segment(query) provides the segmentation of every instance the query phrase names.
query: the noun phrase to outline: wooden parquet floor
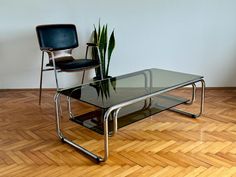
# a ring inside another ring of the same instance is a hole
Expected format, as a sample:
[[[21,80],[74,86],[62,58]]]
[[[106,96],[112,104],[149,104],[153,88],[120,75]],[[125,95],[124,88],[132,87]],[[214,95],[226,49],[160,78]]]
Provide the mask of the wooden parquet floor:
[[[0,176],[8,177],[33,177],[37,176],[48,177],[60,176],[71,177],[75,176],[88,177],[92,176],[101,177],[122,177],[127,176],[132,177],[147,176],[178,177],[182,176],[189,177],[223,177],[236,176],[236,90],[216,90],[210,89],[206,91],[206,98],[205,111],[202,117],[198,119],[191,119],[173,112],[166,111],[130,125],[123,128],[119,129],[117,135],[109,139],[110,155],[107,163],[96,164],[70,146],[61,142],[56,136],[55,127],[54,106],[53,99],[54,91],[44,91],[43,96],[42,105],[38,106],[38,91],[0,91]],[[63,115],[63,126],[67,135],[74,140],[95,153],[102,154],[103,146],[103,136],[89,130],[68,120],[66,115]],[[78,104],[80,113],[95,109],[82,103]],[[192,90],[186,89],[175,92],[182,96],[189,96]],[[191,111],[198,111],[198,104],[195,104],[190,107],[185,108]],[[62,105],[63,111],[66,105]]]

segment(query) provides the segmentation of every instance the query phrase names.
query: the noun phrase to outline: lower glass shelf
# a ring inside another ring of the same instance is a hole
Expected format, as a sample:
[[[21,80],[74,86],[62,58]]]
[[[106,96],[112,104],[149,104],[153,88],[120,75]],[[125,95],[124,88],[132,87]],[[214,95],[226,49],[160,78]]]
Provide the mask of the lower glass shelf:
[[[118,128],[120,128],[130,124],[148,117],[152,115],[176,106],[180,104],[184,103],[188,101],[187,99],[174,96],[173,96],[169,94],[163,94],[152,98],[145,101],[139,102],[125,107],[120,110],[118,117]],[[102,109],[98,109],[94,111],[86,113],[82,115],[77,116],[70,120],[90,129],[100,134],[104,134],[103,127],[103,116],[106,110]],[[111,116],[108,122],[109,131],[109,134],[111,134],[113,130],[113,121]]]

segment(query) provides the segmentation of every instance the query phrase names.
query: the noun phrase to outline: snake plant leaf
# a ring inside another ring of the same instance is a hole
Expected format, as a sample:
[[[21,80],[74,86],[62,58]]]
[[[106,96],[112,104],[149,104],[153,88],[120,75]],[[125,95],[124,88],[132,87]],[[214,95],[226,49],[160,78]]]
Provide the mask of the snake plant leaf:
[[[105,67],[106,65],[106,60],[107,46],[107,42],[108,44],[107,39],[107,25],[105,25],[104,28],[104,57],[105,55],[104,62],[105,60],[104,65]],[[105,76],[107,76],[106,73],[107,73],[105,68],[104,73],[105,71]]]
[[[103,43],[104,39],[103,40],[104,36],[103,38],[104,35],[103,34],[104,28],[102,28],[101,32],[100,32],[98,44],[100,56],[100,60],[101,60],[103,75],[104,73],[105,66],[104,63],[105,58],[104,53],[104,49],[103,51],[104,45],[104,41]]]
[[[111,58],[112,53],[115,47],[115,41],[114,30],[113,30],[110,37],[108,47],[108,60],[112,59]]]
[[[106,40],[105,35],[105,26],[103,26],[103,27],[100,34],[98,44],[100,45],[98,45],[100,50],[103,50],[103,52],[105,47],[106,47],[105,43],[106,45],[106,41],[104,40]]]
[[[98,42],[101,34],[101,27],[100,20],[99,18],[98,31]]]
[[[110,63],[112,53],[115,47],[115,41],[114,30],[113,30],[109,39],[108,50],[108,58],[107,69],[106,73],[107,71],[106,75],[108,75]]]
[[[98,31],[97,29],[95,25],[94,26],[93,37],[93,41],[98,47],[99,45],[99,39],[101,31],[100,26],[100,19],[99,22]],[[92,58],[96,60],[97,61],[101,60],[100,59],[100,57],[101,53],[100,53],[98,48],[96,47],[92,47]],[[95,68],[96,76],[97,78],[101,78],[101,70],[99,68]]]
[[[100,57],[102,64],[102,69],[104,76],[105,76],[106,71],[105,73],[106,59],[105,61],[106,55],[107,41],[106,32],[107,34],[106,29],[107,31],[105,24],[102,28],[102,29],[99,40],[99,46],[98,44],[100,53]]]
[[[98,51],[96,47],[92,47],[92,58],[96,60],[99,60],[99,55]],[[98,37],[97,30],[94,24],[93,38],[93,41],[96,45],[98,42]],[[99,75],[99,70],[96,70],[96,74]]]
[[[94,43],[97,44],[98,40],[98,35],[97,30],[94,24],[94,29],[93,33],[94,39]]]

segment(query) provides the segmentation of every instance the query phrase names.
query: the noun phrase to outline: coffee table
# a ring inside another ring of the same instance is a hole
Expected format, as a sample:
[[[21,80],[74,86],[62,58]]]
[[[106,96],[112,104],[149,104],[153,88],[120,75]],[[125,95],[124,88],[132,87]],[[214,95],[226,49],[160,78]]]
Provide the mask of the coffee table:
[[[130,124],[162,111],[167,110],[173,111],[193,118],[197,118],[202,114],[204,106],[205,88],[205,83],[202,75],[201,76],[154,68],[140,71],[116,77],[114,77],[70,88],[62,89],[58,90],[55,96],[56,122],[57,133],[60,139],[65,142],[78,149],[90,157],[98,162],[105,162],[108,158],[109,153],[108,146],[108,140],[109,136],[114,136],[119,128]],[[104,135],[104,156],[101,157],[93,153],[66,137],[61,130],[61,101],[60,97],[63,95],[67,97],[68,112],[70,120],[78,123],[96,132]],[[176,106],[182,104],[190,105],[195,101],[196,83],[201,83],[201,99],[199,107],[199,112],[196,114],[184,111],[174,108]],[[99,109],[82,115],[75,115],[72,109],[71,100],[72,99],[78,100],[88,104],[96,106]],[[177,97],[169,94],[168,92],[187,86],[192,86],[192,94],[190,99]]]

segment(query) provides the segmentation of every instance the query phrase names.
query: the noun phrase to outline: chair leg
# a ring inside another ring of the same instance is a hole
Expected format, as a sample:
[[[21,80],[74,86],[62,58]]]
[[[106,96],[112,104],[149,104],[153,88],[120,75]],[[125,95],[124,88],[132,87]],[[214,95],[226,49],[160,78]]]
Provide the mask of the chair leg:
[[[57,92],[59,89],[59,87],[57,74],[57,70],[54,57],[54,53],[52,51],[51,55],[52,53],[52,60],[53,64],[54,74],[56,82]]]
[[[81,84],[83,84],[84,83],[85,71],[84,69],[83,74]]]
[[[89,46],[87,46],[86,49],[85,59],[87,59],[88,52]],[[83,84],[84,83],[85,71],[84,69],[83,74],[81,84]]]
[[[52,52],[52,57],[54,72],[54,74],[56,82],[57,92],[59,90],[59,86],[58,82],[57,71],[54,57],[54,55]],[[60,109],[59,107],[60,110],[61,116],[62,118],[62,109],[60,105]],[[59,99],[60,99],[60,98],[59,97]]]
[[[55,72],[54,70],[56,83],[57,90],[59,90],[59,87],[57,75],[57,72],[54,68]]]
[[[43,74],[43,70],[44,56],[44,52],[42,52],[42,58],[41,67],[40,80],[40,84],[39,97],[39,105],[41,105],[41,101],[42,89],[42,84]]]
[[[40,83],[39,97],[39,105],[41,105],[41,101],[42,89],[42,83],[43,71],[41,70]]]

